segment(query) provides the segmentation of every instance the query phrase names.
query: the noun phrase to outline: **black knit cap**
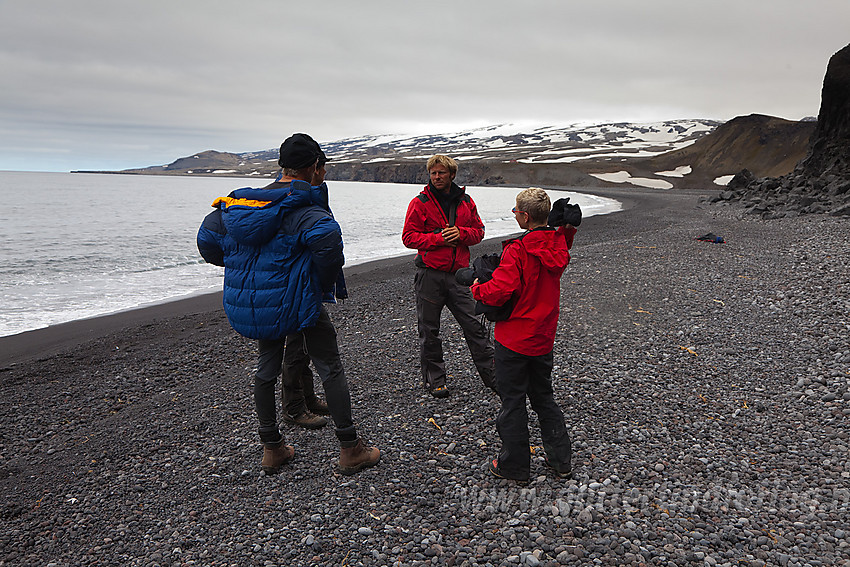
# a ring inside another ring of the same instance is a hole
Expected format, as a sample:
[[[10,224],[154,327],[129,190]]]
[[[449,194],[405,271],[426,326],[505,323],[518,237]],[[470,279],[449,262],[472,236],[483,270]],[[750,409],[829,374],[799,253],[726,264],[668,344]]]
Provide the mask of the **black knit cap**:
[[[307,134],[300,133],[296,133],[285,140],[280,147],[280,157],[278,162],[281,167],[287,169],[301,169],[313,165],[318,159],[324,155],[317,142]]]

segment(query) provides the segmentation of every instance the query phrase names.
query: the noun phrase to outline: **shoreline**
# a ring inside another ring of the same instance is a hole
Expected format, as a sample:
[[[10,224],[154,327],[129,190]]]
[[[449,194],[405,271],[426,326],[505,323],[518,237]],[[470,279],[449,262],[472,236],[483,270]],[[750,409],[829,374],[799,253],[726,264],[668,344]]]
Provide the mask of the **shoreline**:
[[[153,307],[152,316],[159,317],[155,309],[162,304],[174,304],[178,310],[180,301],[215,292],[221,289],[221,277],[216,277],[216,271],[196,266],[181,266],[184,260],[191,264],[202,261],[193,244],[183,239],[180,255],[173,265],[161,264],[166,270],[156,276],[156,266],[137,266],[131,261],[124,262],[120,250],[110,251],[116,269],[105,269],[105,274],[96,280],[88,281],[91,276],[80,274],[62,287],[58,287],[54,277],[50,276],[40,283],[27,284],[24,275],[11,277],[10,284],[21,283],[10,288],[11,308],[4,322],[4,332],[0,332],[0,367],[38,353],[37,342],[43,340],[50,353],[55,351],[54,346],[63,342],[62,333],[74,335],[78,331],[88,336],[96,336],[90,330],[97,325],[92,321]],[[382,234],[378,245],[368,239],[352,240],[352,247],[346,246],[346,255],[349,261],[345,272],[359,273],[363,268],[357,267],[376,261],[402,261],[411,251],[402,246],[399,227],[395,233]],[[490,214],[493,222],[491,235],[497,235],[517,229],[513,220],[496,216],[491,209]],[[131,270],[132,280],[122,281],[122,265]],[[588,203],[594,211],[606,212],[604,203],[599,209],[590,197]],[[505,202],[515,191],[500,192],[500,199]],[[61,326],[78,323],[85,321],[77,330]],[[392,207],[400,222],[403,209]],[[34,345],[28,352],[21,352],[27,343]],[[379,250],[385,252],[380,258],[373,258]],[[169,282],[169,278],[178,278],[173,287]],[[43,339],[32,334],[43,331]],[[116,328],[113,322],[108,321],[103,324]],[[129,320],[137,322],[141,319],[131,316]],[[389,229],[396,223],[394,216]]]
[[[43,358],[77,346],[91,340],[135,326],[152,323],[161,320],[222,310],[222,291],[196,293],[186,297],[165,300],[153,304],[126,309],[111,313],[56,324],[11,335],[0,337],[0,370],[8,366],[21,363],[33,358]],[[343,268],[348,283],[357,282],[365,278],[370,279],[371,272],[397,273],[398,266],[411,262],[416,253],[372,260]],[[501,239],[488,239],[477,246],[493,246]]]
[[[92,340],[136,326],[174,317],[193,315],[221,310],[221,291],[201,292],[186,297],[166,300],[150,305],[135,307],[101,315],[71,321],[0,337],[0,369],[32,359],[47,357],[75,347]],[[343,268],[349,286],[393,276],[406,264],[411,264],[415,253],[372,260]],[[629,197],[627,188],[622,191],[588,188],[579,192],[614,198],[622,204],[622,209],[608,214],[589,217],[584,221],[583,227],[594,223],[593,219],[619,214],[636,204]],[[499,243],[509,235],[486,239],[472,248],[473,256],[500,251]],[[543,187],[547,190],[577,192],[569,188]]]

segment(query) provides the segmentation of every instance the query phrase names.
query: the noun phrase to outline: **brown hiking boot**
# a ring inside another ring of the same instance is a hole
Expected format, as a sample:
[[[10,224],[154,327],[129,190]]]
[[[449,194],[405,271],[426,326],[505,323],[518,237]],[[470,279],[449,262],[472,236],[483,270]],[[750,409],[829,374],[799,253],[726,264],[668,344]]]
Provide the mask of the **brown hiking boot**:
[[[280,443],[277,447],[265,445],[263,457],[261,464],[262,470],[268,475],[277,474],[282,466],[293,459],[295,451],[293,446]]]
[[[308,400],[306,403],[307,409],[314,414],[322,416],[330,415],[329,407],[325,402],[317,398],[313,400]]]
[[[353,447],[342,447],[340,451],[340,456],[337,469],[341,474],[348,475],[352,475],[365,468],[373,466],[379,462],[381,453],[379,449],[375,447],[365,447],[359,438]]]
[[[306,410],[295,416],[293,416],[285,412],[283,413],[283,421],[290,424],[297,425],[306,429],[318,429],[327,425],[328,421],[325,417],[316,415],[307,410]]]

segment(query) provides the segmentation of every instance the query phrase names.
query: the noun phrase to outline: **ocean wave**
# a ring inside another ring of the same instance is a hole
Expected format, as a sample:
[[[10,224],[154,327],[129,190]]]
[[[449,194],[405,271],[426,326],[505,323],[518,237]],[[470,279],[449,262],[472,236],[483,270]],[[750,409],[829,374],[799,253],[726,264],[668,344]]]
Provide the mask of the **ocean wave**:
[[[190,178],[159,176],[123,176],[121,190],[116,190],[112,176],[30,173],[14,177],[19,190],[28,194],[27,206],[36,211],[56,210],[55,218],[42,221],[37,231],[32,229],[32,219],[26,214],[12,215],[3,229],[17,238],[0,253],[0,334],[11,334],[66,321],[108,313],[220,287],[224,269],[204,263],[196,248],[195,234],[213,199],[231,190],[234,179]],[[332,182],[331,205],[343,231],[347,265],[413,253],[401,244],[401,233],[408,204],[422,189],[417,185]],[[469,187],[486,227],[486,238],[494,238],[519,232],[511,212],[518,188],[490,187],[481,189]],[[180,194],[180,207],[152,209],[150,202],[172,202],[174,194]],[[89,206],[93,201],[102,204],[96,209]],[[4,188],[0,171],[0,193]]]

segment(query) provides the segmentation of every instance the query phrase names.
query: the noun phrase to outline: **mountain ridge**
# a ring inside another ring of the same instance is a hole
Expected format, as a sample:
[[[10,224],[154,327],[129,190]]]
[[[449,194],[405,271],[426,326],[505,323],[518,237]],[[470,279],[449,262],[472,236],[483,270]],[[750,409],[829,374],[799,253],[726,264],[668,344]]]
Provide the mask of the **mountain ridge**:
[[[442,153],[455,157],[460,163],[458,183],[474,185],[528,185],[603,187],[623,183],[664,188],[716,187],[715,179],[733,175],[746,168],[760,175],[780,175],[790,172],[807,151],[809,137],[817,125],[812,120],[794,121],[754,114],[725,122],[703,119],[689,119],[644,123],[625,123],[579,124],[530,128],[504,124],[447,134],[408,136],[363,136],[321,143],[329,158],[328,180],[412,183],[427,183],[424,163],[431,154]],[[270,177],[279,170],[277,148],[253,152],[235,153],[208,150],[176,160],[170,164],[122,171],[131,174],[239,176]],[[624,182],[612,181],[611,174],[626,171]]]

